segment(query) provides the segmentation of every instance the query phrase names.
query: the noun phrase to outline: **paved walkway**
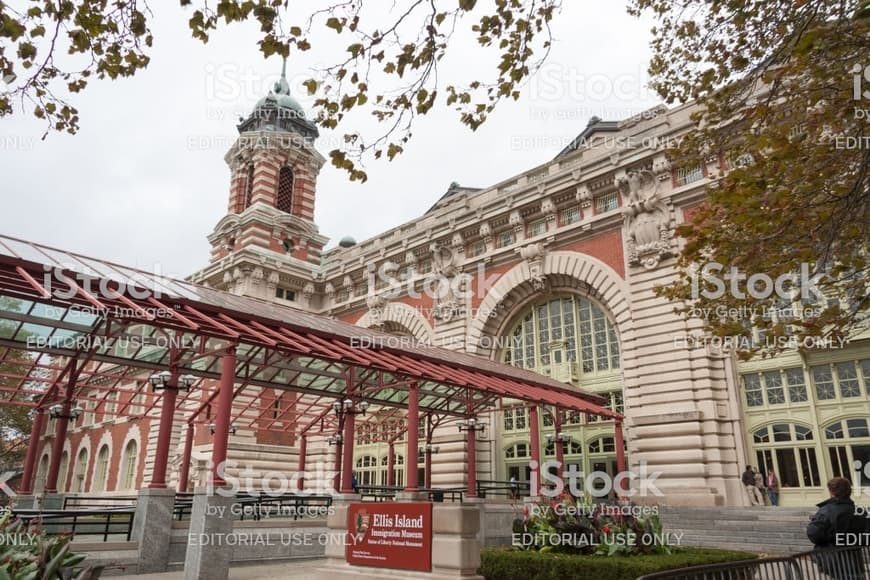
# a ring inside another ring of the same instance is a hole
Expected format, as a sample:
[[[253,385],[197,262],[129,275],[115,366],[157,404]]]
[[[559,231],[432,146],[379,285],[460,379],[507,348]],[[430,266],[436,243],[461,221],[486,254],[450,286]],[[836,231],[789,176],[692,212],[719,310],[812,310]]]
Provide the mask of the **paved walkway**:
[[[278,578],[289,580],[310,580],[313,576],[315,570],[323,564],[325,560],[319,559],[317,560],[306,560],[269,565],[241,566],[231,567],[229,573],[229,580],[274,580]],[[100,578],[123,580],[184,580],[184,571],[173,572],[137,575],[115,576],[103,576]]]

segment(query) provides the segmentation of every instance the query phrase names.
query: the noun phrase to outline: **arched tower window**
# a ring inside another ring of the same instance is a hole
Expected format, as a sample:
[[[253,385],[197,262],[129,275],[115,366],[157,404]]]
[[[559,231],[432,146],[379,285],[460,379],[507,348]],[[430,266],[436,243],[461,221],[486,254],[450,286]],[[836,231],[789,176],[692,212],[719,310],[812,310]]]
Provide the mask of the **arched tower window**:
[[[252,201],[254,181],[254,165],[253,163],[248,166],[245,187],[245,192],[244,205],[243,210],[251,206]]]
[[[293,200],[294,178],[293,170],[289,167],[282,167],[279,172],[278,185],[276,199],[276,208],[280,211],[287,213],[293,213]]]

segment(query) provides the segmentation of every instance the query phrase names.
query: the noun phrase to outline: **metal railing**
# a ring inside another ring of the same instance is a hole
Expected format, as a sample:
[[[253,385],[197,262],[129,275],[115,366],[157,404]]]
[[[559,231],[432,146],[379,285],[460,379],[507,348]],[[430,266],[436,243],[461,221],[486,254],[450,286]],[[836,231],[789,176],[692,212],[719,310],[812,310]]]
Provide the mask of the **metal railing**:
[[[51,535],[70,534],[74,536],[102,536],[103,541],[108,541],[109,536],[122,535],[130,542],[132,532],[135,509],[128,507],[121,508],[76,510],[12,510],[13,516],[19,518],[29,528],[37,526],[45,533]]]
[[[405,489],[400,486],[357,486],[355,490],[360,496],[361,501],[366,502],[378,502],[394,500],[397,493]],[[461,503],[464,498],[465,488],[419,488],[418,492],[427,494],[428,501],[439,503],[445,501],[457,502]]]
[[[134,496],[68,496],[64,498],[63,509],[98,508],[135,507],[138,497]]]
[[[851,547],[829,548],[800,553],[784,557],[766,558],[692,567],[655,573],[642,576],[636,580],[865,580],[870,578],[870,547]]]
[[[530,482],[516,482],[492,480],[478,480],[476,484],[477,497],[481,498],[492,497],[504,497],[511,498],[528,497],[530,494]]]
[[[235,495],[236,507],[232,510],[232,514],[240,519],[251,518],[256,521],[266,517],[291,517],[295,520],[307,516],[309,510],[322,510],[325,516],[327,510],[332,504],[332,497],[328,495],[318,495],[291,493],[277,495],[242,493]],[[185,493],[176,495],[174,507],[174,517],[179,521],[191,515],[193,507],[193,493]]]

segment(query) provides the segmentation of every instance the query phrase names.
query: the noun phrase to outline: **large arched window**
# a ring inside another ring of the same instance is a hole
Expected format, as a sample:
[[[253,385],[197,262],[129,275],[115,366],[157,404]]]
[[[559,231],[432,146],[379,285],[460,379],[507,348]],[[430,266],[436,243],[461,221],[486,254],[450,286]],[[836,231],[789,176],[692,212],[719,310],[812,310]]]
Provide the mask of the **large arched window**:
[[[504,353],[504,362],[521,367],[531,369],[559,380],[568,381],[579,378],[581,374],[606,373],[620,368],[620,353],[615,328],[598,305],[588,299],[576,296],[565,296],[534,305],[526,311],[509,331],[510,342]]]
[[[850,418],[833,422],[825,428],[824,433],[833,475],[849,479],[854,484],[858,483],[855,480],[860,473],[862,487],[870,486],[870,470],[865,468],[870,462],[870,426],[866,418]]]
[[[376,457],[369,455],[360,456],[356,461],[356,469],[357,485],[365,487],[377,485],[377,477],[378,465]]]
[[[72,492],[84,492],[85,480],[87,471],[88,457],[87,449],[81,448],[77,455],[75,467],[74,467],[72,480],[70,486]]]
[[[94,474],[91,489],[98,492],[106,490],[106,483],[109,459],[109,448],[107,444],[104,444],[99,450],[94,467]]]
[[[768,471],[773,469],[779,479],[781,488],[812,487],[821,487],[821,479],[816,454],[814,434],[809,427],[793,423],[775,423],[757,429],[752,433],[758,467],[766,481]]]
[[[138,446],[135,440],[130,440],[125,447],[124,451],[122,476],[122,489],[130,490],[134,488],[136,477],[138,458]]]
[[[276,208],[280,211],[290,214],[293,213],[294,189],[294,177],[293,170],[289,167],[282,167],[279,172],[278,181],[278,185],[276,195]]]

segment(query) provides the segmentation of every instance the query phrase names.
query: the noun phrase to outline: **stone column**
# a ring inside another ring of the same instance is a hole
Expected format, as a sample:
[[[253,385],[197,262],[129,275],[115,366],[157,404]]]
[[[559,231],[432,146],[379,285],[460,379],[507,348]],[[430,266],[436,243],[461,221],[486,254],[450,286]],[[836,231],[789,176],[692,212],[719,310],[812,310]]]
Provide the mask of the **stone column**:
[[[233,518],[230,511],[235,501],[234,493],[227,488],[215,488],[213,493],[206,493],[205,489],[198,489],[194,496],[184,568],[184,580],[227,580],[232,550],[227,547],[227,537],[233,534]]]
[[[139,491],[132,531],[132,538],[138,545],[138,551],[137,574],[162,572],[166,571],[168,563],[171,531],[175,497],[175,491],[167,488],[144,488]]]

